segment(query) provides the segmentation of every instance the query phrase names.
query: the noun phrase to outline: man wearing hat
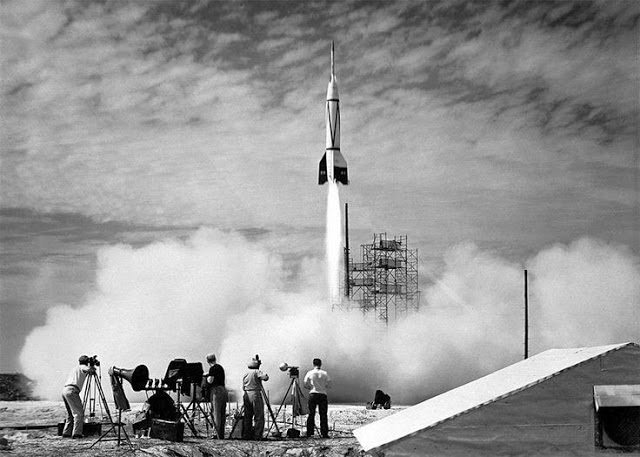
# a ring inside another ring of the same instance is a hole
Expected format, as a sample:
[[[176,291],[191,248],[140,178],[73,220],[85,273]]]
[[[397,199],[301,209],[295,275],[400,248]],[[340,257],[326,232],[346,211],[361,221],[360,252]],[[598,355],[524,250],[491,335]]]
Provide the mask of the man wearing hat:
[[[67,417],[64,425],[62,437],[83,438],[84,410],[80,394],[87,375],[91,372],[95,372],[95,368],[89,366],[89,357],[85,355],[79,356],[79,365],[70,372],[62,392],[62,396],[67,412]]]
[[[242,437],[249,440],[253,439],[258,440],[262,439],[264,428],[264,406],[262,394],[262,382],[269,379],[269,375],[259,370],[261,362],[257,354],[248,365],[248,370],[243,378],[243,396],[244,412]]]
[[[225,372],[222,366],[217,363],[217,359],[215,354],[211,353],[206,356],[207,361],[210,367],[206,381],[209,387],[211,408],[211,412],[218,439],[224,439],[226,415],[227,392],[225,386]]]

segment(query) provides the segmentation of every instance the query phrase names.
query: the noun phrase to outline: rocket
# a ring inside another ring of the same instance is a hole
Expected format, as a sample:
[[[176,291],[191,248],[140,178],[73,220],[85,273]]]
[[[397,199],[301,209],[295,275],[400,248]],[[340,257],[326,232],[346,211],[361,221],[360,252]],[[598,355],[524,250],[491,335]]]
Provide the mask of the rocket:
[[[334,44],[332,40],[331,47],[331,73],[327,91],[325,116],[326,132],[326,141],[325,152],[319,164],[319,177],[318,184],[321,185],[328,181],[339,182],[348,186],[347,163],[340,151],[340,119],[339,96],[334,64]]]

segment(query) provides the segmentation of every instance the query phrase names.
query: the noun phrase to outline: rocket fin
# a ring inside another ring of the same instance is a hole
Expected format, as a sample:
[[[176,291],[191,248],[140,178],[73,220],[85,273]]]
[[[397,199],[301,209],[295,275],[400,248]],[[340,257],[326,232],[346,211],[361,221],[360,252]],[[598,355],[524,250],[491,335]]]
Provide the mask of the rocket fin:
[[[335,180],[345,185],[349,184],[347,169],[347,162],[339,151],[334,151],[334,171],[333,175]]]
[[[319,173],[318,184],[321,185],[327,182],[328,181],[326,159],[326,151],[319,163]]]

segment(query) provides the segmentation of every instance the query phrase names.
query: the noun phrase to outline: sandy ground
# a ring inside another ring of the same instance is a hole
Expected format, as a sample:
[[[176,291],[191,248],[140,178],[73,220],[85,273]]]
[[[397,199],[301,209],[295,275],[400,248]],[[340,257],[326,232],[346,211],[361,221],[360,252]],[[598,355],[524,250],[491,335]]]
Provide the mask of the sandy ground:
[[[99,436],[86,437],[77,441],[57,436],[57,428],[38,428],[38,426],[53,425],[64,420],[66,414],[63,402],[43,401],[27,402],[0,402],[0,434],[6,441],[0,442],[0,452],[7,455],[34,456],[101,456],[126,455],[169,457],[258,456],[262,457],[281,456],[317,457],[358,456],[366,455],[351,432],[355,428],[388,415],[403,408],[395,407],[390,410],[367,410],[364,406],[344,405],[329,405],[330,438],[267,439],[261,442],[237,440],[219,440],[206,438],[205,420],[198,421],[197,427],[203,437],[195,438],[186,426],[184,443],[174,443],[157,439],[132,437],[131,426],[126,427],[133,445],[133,451],[125,444],[118,447],[116,441],[102,441],[89,448]],[[130,424],[136,412],[140,410],[141,404],[132,404],[132,410],[123,414],[123,422]],[[233,420],[229,418],[227,424],[227,433],[231,428]],[[101,417],[103,413],[100,408],[96,408],[96,416]],[[290,429],[290,425],[279,425],[282,430]],[[19,426],[27,427],[23,429],[13,428]],[[109,404],[112,413],[116,410]],[[103,431],[109,429],[103,424]],[[231,410],[235,409],[234,403]]]

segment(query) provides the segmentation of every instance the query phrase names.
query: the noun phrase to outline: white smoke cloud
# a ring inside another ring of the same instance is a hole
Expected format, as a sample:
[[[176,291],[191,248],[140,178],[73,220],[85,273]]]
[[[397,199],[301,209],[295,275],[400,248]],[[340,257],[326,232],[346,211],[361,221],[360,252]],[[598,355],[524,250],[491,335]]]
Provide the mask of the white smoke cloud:
[[[276,367],[282,362],[301,366],[302,373],[309,368],[313,357],[320,357],[335,381],[330,401],[369,401],[377,387],[389,393],[397,404],[421,400],[519,360],[522,356],[522,267],[467,243],[454,247],[445,254],[443,272],[424,288],[421,311],[386,327],[364,320],[358,311],[331,312],[327,302],[324,264],[313,257],[302,261],[299,274],[291,276],[281,257],[259,242],[250,242],[239,235],[201,228],[186,240],[170,239],[139,248],[119,244],[100,251],[96,290],[79,309],[59,305],[49,311],[46,324],[34,330],[27,339],[20,358],[25,374],[38,382],[40,396],[57,399],[66,376],[80,354],[97,354],[104,365],[131,368],[144,363],[154,377],[162,377],[169,361],[178,357],[203,362],[206,353],[215,351],[228,374],[228,387],[238,389],[247,360],[257,352],[264,361],[263,368],[272,377],[265,386],[274,398],[284,394],[289,378]],[[639,300],[640,262],[628,249],[584,238],[568,246],[553,246],[529,260],[532,348],[537,352],[552,347],[585,346],[640,340]]]
[[[162,377],[169,361],[179,356],[193,361],[202,360],[205,354],[219,348],[225,336],[236,330],[228,327],[229,317],[250,307],[258,309],[274,302],[270,295],[279,289],[282,266],[279,258],[248,242],[242,236],[204,229],[198,231],[186,241],[168,240],[137,249],[124,245],[118,245],[99,251],[97,289],[82,308],[56,307],[49,310],[46,325],[35,329],[27,339],[21,355],[21,364],[30,377],[39,381],[39,393],[46,397],[57,397],[58,387],[81,353],[97,354],[105,364],[128,368],[144,363],[148,366],[153,376]]]
[[[640,260],[624,246],[610,245],[594,239],[583,238],[568,245],[556,245],[538,254],[528,265],[533,274],[531,307],[532,325],[543,347],[574,345],[578,346],[599,345],[629,341],[640,342]]]

